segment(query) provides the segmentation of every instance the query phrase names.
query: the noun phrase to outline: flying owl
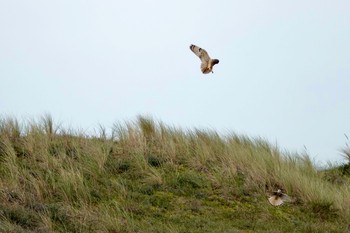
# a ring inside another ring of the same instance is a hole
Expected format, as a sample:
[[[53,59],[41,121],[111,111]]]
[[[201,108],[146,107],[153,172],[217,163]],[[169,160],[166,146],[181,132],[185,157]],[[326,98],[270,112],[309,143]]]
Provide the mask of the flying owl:
[[[191,44],[190,47],[190,48],[200,59],[202,63],[201,64],[201,70],[203,74],[207,74],[211,72],[213,73],[213,67],[214,65],[219,63],[219,60],[217,59],[211,59],[206,51],[206,50],[203,49],[195,45]]]
[[[273,195],[269,197],[268,200],[269,201],[271,205],[276,206],[282,205],[285,202],[290,202],[291,200],[291,198],[286,194],[282,193],[281,189],[277,189],[279,190],[273,192],[272,194]]]

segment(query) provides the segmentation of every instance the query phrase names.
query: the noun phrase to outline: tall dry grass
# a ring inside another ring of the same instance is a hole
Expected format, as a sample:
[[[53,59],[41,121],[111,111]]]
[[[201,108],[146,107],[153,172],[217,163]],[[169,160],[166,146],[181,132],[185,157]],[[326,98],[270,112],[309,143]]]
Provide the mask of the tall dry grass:
[[[307,154],[289,154],[263,140],[235,135],[221,135],[214,131],[200,129],[188,130],[167,126],[148,117],[139,116],[136,120],[124,123],[115,123],[109,135],[106,129],[101,126],[97,134],[92,136],[56,125],[50,115],[46,115],[38,121],[20,122],[12,118],[0,118],[0,231],[14,232],[26,229],[45,232],[137,232],[140,226],[153,227],[141,218],[163,205],[165,209],[176,209],[171,203],[175,199],[174,195],[181,196],[193,195],[195,189],[201,189],[205,193],[221,200],[233,201],[254,194],[258,201],[265,202],[267,193],[278,188],[284,189],[295,201],[295,206],[309,206],[320,212],[333,212],[345,219],[349,218],[350,200],[349,183],[335,184],[323,179]],[[177,226],[169,224],[163,229],[176,232]],[[198,203],[192,200],[196,211]]]

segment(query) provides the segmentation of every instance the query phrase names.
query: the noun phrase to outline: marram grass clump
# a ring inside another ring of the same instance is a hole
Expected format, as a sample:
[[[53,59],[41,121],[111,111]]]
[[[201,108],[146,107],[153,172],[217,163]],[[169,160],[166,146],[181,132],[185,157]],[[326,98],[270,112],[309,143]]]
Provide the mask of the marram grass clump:
[[[38,121],[21,121],[4,117],[0,119],[0,232],[345,232],[350,231],[349,219],[350,199],[349,176],[339,167],[321,171],[317,169],[307,155],[282,153],[278,148],[261,139],[254,139],[233,134],[224,136],[214,131],[201,129],[185,130],[167,126],[150,118],[139,116],[135,121],[114,125],[109,135],[103,126],[94,136],[57,126],[48,114]],[[282,188],[294,201],[278,207],[271,206],[267,200],[269,192]]]

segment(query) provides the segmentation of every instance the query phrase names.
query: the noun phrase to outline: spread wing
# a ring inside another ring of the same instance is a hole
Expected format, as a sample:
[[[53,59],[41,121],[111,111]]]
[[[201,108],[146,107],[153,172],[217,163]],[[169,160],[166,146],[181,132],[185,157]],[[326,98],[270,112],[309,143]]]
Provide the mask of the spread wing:
[[[207,52],[203,49],[197,46],[192,44],[190,47],[190,48],[193,52],[195,54],[199,57],[202,62],[203,63],[208,64],[208,63],[210,60],[210,58]]]
[[[284,201],[282,200],[283,199],[275,195],[272,196],[268,198],[268,199],[271,205],[276,206],[282,205]]]

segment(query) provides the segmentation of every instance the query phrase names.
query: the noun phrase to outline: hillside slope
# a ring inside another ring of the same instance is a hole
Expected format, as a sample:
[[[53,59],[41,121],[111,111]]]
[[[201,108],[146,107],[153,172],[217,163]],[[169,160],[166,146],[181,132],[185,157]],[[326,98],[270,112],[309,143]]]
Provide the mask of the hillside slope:
[[[163,125],[149,118],[139,117],[133,122],[114,125],[110,137],[102,127],[98,136],[88,136],[72,130],[66,130],[55,126],[51,118],[47,116],[40,121],[20,123],[14,119],[6,118],[0,119],[0,232],[349,232],[350,202],[349,178],[333,172],[330,180],[324,172],[317,171],[307,155],[288,155],[261,139],[252,139],[235,135],[221,136],[213,131],[195,129],[187,131]],[[295,201],[278,207],[271,206],[267,201],[268,193],[282,187]]]

